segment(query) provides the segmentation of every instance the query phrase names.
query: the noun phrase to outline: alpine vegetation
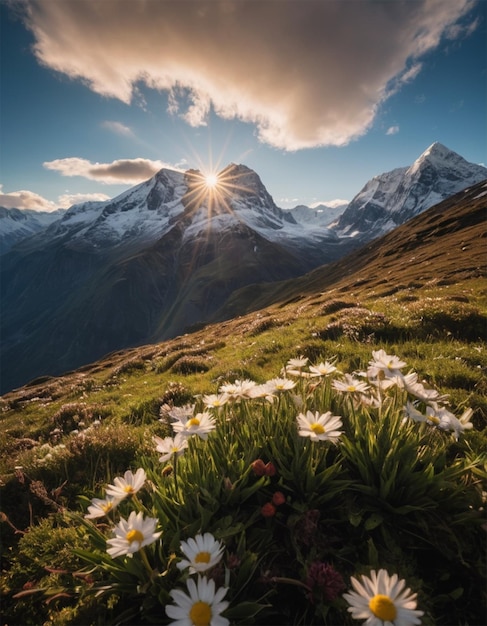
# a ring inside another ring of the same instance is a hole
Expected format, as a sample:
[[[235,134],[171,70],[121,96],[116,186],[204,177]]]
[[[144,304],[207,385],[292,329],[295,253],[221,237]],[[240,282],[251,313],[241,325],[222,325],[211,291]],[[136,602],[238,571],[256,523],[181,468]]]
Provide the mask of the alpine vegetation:
[[[261,384],[249,378],[220,380],[212,393],[198,393],[178,404],[168,399],[148,431],[150,435],[135,467],[78,499],[79,507],[60,512],[60,524],[72,532],[68,550],[77,566],[61,566],[56,588],[32,589],[48,598],[70,598],[61,623],[166,624],[180,626],[364,624],[404,626],[481,623],[485,600],[485,532],[483,515],[485,504],[485,454],[475,453],[475,431],[468,408],[459,417],[450,410],[447,398],[417,375],[402,359],[379,348],[359,370],[343,372],[334,358],[313,362],[304,357],[289,360],[275,378]]]

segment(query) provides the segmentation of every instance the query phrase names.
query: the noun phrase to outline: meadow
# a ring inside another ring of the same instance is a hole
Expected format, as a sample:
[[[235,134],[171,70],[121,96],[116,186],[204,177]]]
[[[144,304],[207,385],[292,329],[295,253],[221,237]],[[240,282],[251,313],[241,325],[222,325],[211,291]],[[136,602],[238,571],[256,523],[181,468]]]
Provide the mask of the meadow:
[[[369,595],[392,598],[399,624],[481,625],[485,621],[487,354],[482,336],[486,318],[485,279],[472,277],[461,283],[412,285],[385,295],[363,288],[310,293],[163,343],[113,354],[96,363],[61,377],[37,381],[2,397],[2,607],[4,624],[212,624],[301,625],[354,623],[352,578],[367,577]],[[367,604],[377,625],[391,619],[391,605]],[[396,575],[409,592],[394,601]],[[371,584],[380,571],[387,591]],[[198,545],[204,558],[201,564],[193,562]]]

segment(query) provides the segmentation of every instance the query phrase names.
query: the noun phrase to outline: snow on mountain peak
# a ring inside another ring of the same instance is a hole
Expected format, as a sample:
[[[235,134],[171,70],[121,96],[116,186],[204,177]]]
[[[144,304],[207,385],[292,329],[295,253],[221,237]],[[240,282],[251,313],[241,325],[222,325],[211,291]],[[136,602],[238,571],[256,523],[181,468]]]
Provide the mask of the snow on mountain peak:
[[[401,168],[373,177],[354,198],[333,228],[342,236],[364,237],[368,240],[387,232],[425,210],[460,191],[487,178],[487,168],[467,161],[462,157],[439,142],[435,142],[424,151],[410,167]]]

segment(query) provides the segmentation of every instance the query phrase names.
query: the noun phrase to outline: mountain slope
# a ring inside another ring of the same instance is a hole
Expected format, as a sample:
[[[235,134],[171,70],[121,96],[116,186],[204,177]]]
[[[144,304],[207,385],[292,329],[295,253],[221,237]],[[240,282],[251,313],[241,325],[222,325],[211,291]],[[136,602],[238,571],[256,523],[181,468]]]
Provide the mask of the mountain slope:
[[[404,341],[405,323],[412,317],[408,332],[435,353],[430,342],[449,337],[440,324],[452,311],[451,327],[470,341],[481,342],[485,333],[487,316],[479,311],[486,308],[487,182],[472,187],[439,204],[354,254],[328,266],[313,271],[305,276],[271,285],[255,284],[234,293],[224,314],[226,321],[210,324],[187,335],[152,344],[113,353],[98,361],[60,377],[40,379],[5,395],[3,401],[8,406],[29,406],[29,402],[71,402],[76,393],[82,400],[88,385],[91,390],[91,402],[106,401],[107,386],[115,385],[116,394],[110,402],[122,404],[129,413],[133,412],[131,396],[144,385],[145,406],[152,395],[160,397],[163,381],[172,381],[183,375],[198,373],[197,380],[209,389],[220,376],[246,378],[250,367],[256,371],[277,359],[282,364],[286,359],[301,353],[322,357],[325,348],[333,354],[340,350],[340,341],[328,345],[323,341],[334,321],[334,312],[356,314],[353,322],[365,323],[376,320],[376,332],[388,332],[394,343]],[[487,404],[480,397],[487,381],[476,364],[486,361],[481,350],[471,363],[478,379],[478,411],[487,419]],[[455,360],[446,369],[439,360],[427,365],[418,352],[418,365],[430,373],[433,366],[446,377]],[[369,327],[362,347],[358,340],[355,344],[355,351],[369,354],[375,343]],[[384,319],[394,314],[395,309],[402,330],[384,327]],[[433,316],[428,326],[426,315],[428,307],[433,307]],[[464,352],[452,345],[452,353],[464,356]],[[470,374],[465,384],[472,385]],[[471,387],[469,404],[474,391]]]
[[[219,184],[211,190],[200,172],[190,170],[183,173],[163,169],[151,179],[131,189],[112,201],[84,203],[73,207],[45,232],[22,242],[2,258],[2,360],[8,364],[2,377],[3,392],[41,374],[58,374],[98,358],[107,352],[162,339],[187,331],[194,324],[207,321],[235,289],[255,281],[274,281],[297,276],[341,254],[338,237],[326,229],[311,229],[298,225],[294,219],[276,206],[255,172],[244,166],[232,164],[219,173]]]
[[[470,186],[487,179],[487,168],[468,162],[455,152],[436,142],[429,147],[410,167],[399,168],[372,178],[354,198],[340,217],[331,227],[341,236],[352,236],[364,242],[386,233],[432,206]]]
[[[487,273],[487,180],[460,192],[427,210],[396,229],[338,261],[316,269],[303,277],[262,288],[258,284],[235,292],[219,315],[221,319],[266,307],[272,304],[331,290],[340,293],[351,293],[357,289],[371,291],[379,295],[428,283],[453,282],[475,277],[485,277]]]

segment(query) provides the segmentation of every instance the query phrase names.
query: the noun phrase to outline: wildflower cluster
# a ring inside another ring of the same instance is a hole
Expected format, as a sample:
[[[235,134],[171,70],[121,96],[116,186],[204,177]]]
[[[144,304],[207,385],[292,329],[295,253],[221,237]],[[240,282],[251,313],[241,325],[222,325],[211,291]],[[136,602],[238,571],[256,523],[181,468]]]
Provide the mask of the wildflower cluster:
[[[446,398],[423,384],[414,372],[403,373],[406,363],[382,350],[374,351],[365,372],[342,373],[332,360],[310,364],[304,356],[289,360],[278,377],[261,384],[248,379],[222,383],[215,393],[196,397],[193,405],[161,407],[160,435],[152,435],[154,455],[143,457],[136,472],[128,471],[105,487],[105,498],[92,498],[83,520],[96,548],[84,555],[101,575],[92,590],[118,607],[118,623],[132,623],[136,619],[188,626],[227,626],[231,624],[349,624],[354,618],[372,625],[416,626],[426,612],[443,611],[421,588],[421,582],[433,590],[439,575],[431,566],[439,560],[445,568],[458,566],[456,552],[445,550],[444,543],[456,542],[447,520],[472,525],[483,506],[482,491],[478,480],[480,461],[456,459],[449,466],[445,450],[472,426],[468,410],[459,419],[447,409]],[[478,552],[477,534],[466,549]],[[128,589],[132,598],[129,604],[123,599]],[[469,555],[464,553],[460,560],[467,564]],[[437,523],[443,523],[441,541]]]

